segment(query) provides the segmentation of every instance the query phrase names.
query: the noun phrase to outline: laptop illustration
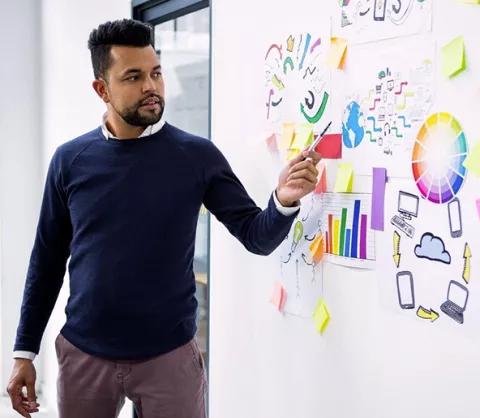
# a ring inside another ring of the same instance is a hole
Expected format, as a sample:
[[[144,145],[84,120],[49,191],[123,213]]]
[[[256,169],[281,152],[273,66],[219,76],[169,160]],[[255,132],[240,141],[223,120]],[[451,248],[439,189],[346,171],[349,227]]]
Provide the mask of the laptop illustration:
[[[440,309],[447,315],[458,323],[463,325],[464,321],[464,316],[463,314],[466,308],[467,303],[469,295],[469,292],[467,288],[457,281],[451,280],[449,284],[447,296],[447,300],[441,305]]]

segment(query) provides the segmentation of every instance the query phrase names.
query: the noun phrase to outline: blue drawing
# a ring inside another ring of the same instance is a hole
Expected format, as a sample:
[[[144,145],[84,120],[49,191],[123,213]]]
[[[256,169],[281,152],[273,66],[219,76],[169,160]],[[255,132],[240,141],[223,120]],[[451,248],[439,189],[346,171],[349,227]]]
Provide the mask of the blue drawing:
[[[362,141],[364,137],[365,133],[363,123],[363,113],[360,108],[359,104],[356,102],[351,102],[345,110],[344,115],[342,126],[342,136],[343,144],[348,148],[354,148],[358,146]]]
[[[381,132],[382,130],[382,128],[377,128],[376,125],[376,121],[374,117],[370,116],[366,118],[368,119],[366,120],[368,120],[372,121],[373,127],[374,132]]]
[[[405,116],[398,116],[398,119],[403,121],[403,127],[406,128],[410,128],[411,126],[411,124],[407,124],[406,121],[406,120]]]
[[[419,258],[425,258],[432,261],[438,261],[447,264],[451,264],[451,257],[449,253],[445,248],[445,245],[442,239],[433,235],[433,234],[428,232],[423,234],[420,243],[416,245],[414,251],[415,255]]]

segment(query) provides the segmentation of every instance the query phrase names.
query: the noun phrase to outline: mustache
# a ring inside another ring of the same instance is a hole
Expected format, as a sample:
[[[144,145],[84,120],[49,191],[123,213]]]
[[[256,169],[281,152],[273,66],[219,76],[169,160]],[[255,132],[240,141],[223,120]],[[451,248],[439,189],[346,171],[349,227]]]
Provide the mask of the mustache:
[[[157,99],[158,103],[162,105],[163,107],[164,103],[164,99],[162,96],[155,94],[150,94],[150,95],[144,98],[139,102],[139,106],[143,105],[146,102],[152,98]]]

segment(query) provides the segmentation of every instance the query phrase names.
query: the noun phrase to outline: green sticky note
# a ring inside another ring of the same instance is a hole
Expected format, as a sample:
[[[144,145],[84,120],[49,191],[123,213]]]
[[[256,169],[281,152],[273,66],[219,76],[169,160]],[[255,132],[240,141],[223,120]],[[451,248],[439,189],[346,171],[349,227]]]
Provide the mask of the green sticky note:
[[[466,60],[463,36],[459,36],[454,39],[444,46],[442,48],[442,72],[443,76],[447,78],[455,76],[466,69]]]
[[[480,177],[480,141],[478,141],[470,152],[466,159],[464,160],[463,165],[466,169],[477,177]]]
[[[353,165],[349,163],[342,163],[338,165],[337,178],[334,190],[335,193],[351,193],[353,186]]]
[[[295,136],[295,140],[291,146],[292,149],[297,149],[302,150],[312,144],[313,140],[313,124],[309,123],[304,123],[299,126]]]

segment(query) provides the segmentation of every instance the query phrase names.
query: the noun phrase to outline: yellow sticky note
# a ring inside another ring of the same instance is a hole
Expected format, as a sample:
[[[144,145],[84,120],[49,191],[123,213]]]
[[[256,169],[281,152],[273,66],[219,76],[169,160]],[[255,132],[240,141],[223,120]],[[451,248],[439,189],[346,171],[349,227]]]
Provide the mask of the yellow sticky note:
[[[456,0],[459,2],[469,4],[480,4],[480,0]]]
[[[287,150],[291,148],[291,145],[294,139],[295,131],[295,122],[284,122],[282,128],[282,133],[279,141],[278,148],[281,150]]]
[[[332,37],[330,47],[329,54],[327,60],[327,65],[332,68],[341,69],[344,67],[347,46],[349,41],[346,39],[336,37]]]
[[[452,77],[458,74],[466,69],[466,59],[465,54],[464,41],[463,36],[459,36],[454,39],[444,46],[442,48],[442,73],[444,77]]]
[[[478,177],[480,177],[480,141],[478,141],[473,148],[469,153],[466,159],[464,160],[463,165],[467,170],[473,174]]]
[[[304,123],[299,126],[295,135],[295,139],[291,147],[297,149],[303,149],[309,146],[313,141],[313,124],[309,123]]]
[[[286,158],[287,161],[289,161],[291,160],[300,154],[300,150],[298,149],[291,149],[289,153]]]
[[[348,193],[352,192],[353,182],[353,165],[349,163],[342,163],[338,165],[337,178],[334,190],[334,192],[339,193]]]
[[[330,319],[330,314],[322,297],[318,302],[316,307],[312,315],[314,320],[315,326],[317,330],[320,334],[324,334],[323,333],[328,324]]]
[[[324,243],[323,234],[319,233],[315,239],[314,239],[309,248],[310,252],[307,258],[307,262],[309,262],[313,259],[314,260],[316,264],[320,263],[323,258],[324,254]]]
[[[285,299],[285,291],[281,284],[280,283],[276,281],[274,285],[274,290],[272,295],[270,301],[275,307],[277,310],[282,311]]]

